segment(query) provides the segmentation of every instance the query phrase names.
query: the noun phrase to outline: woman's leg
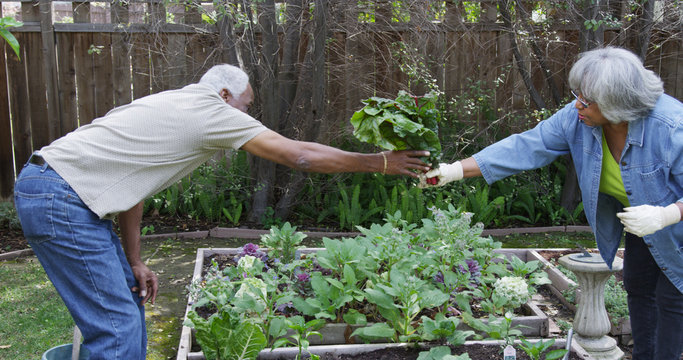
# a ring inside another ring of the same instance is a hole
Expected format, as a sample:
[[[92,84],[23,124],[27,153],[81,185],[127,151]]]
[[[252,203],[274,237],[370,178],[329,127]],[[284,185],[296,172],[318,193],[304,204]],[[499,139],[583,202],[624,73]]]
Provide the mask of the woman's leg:
[[[628,301],[629,313],[634,344],[633,353],[633,360],[679,360],[681,355],[683,340],[683,296],[664,275],[656,263],[643,239],[627,232],[625,243],[624,276],[624,285],[628,295]]]

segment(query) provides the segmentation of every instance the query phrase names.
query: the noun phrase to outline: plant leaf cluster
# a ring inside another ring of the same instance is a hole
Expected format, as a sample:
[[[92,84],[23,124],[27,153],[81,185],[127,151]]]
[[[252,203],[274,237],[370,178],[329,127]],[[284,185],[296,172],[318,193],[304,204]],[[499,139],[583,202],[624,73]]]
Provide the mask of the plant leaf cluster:
[[[354,136],[361,141],[376,145],[387,150],[426,150],[431,152],[427,161],[434,167],[438,167],[441,151],[441,145],[438,136],[438,123],[441,117],[436,105],[438,98],[438,93],[433,91],[418,97],[401,90],[395,100],[378,97],[372,97],[362,101],[366,105],[360,110],[354,113],[350,121],[354,128]]]
[[[252,324],[259,329],[261,335],[248,337],[254,342],[243,342],[245,346],[272,347],[291,345],[298,346],[300,355],[307,350],[310,336],[319,336],[318,328],[327,322],[361,325],[351,335],[366,341],[381,339],[399,342],[432,341],[460,344],[470,337],[518,336],[522,333],[511,328],[509,322],[495,320],[496,316],[511,313],[513,306],[492,297],[495,280],[505,276],[515,276],[527,282],[531,293],[534,286],[548,281],[538,265],[509,259],[493,251],[501,247],[501,243],[480,236],[484,228],[480,225],[470,226],[471,216],[451,206],[444,210],[432,208],[433,219],[423,219],[420,225],[404,220],[399,212],[386,217],[386,223],[358,229],[363,234],[354,238],[323,239],[324,248],[315,253],[301,255],[293,251],[304,236],[288,223],[281,228],[274,227],[264,239],[269,247],[267,256],[251,256],[242,251],[229,266],[221,268],[215,262],[201,280],[191,285],[191,297],[195,299],[192,314],[186,325],[205,329],[197,333],[201,346],[209,346],[208,359],[219,359],[237,343],[231,338],[254,329],[243,324]],[[482,311],[486,302],[497,304],[489,308],[490,320],[478,320],[475,311]],[[255,244],[249,244],[249,254],[265,254]],[[471,325],[474,330],[457,330],[461,321]],[[200,312],[206,316],[195,317]]]

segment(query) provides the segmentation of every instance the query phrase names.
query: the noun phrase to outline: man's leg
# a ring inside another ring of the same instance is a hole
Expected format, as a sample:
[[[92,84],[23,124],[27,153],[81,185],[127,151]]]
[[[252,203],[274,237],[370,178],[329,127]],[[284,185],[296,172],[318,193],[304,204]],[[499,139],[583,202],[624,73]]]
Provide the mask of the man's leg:
[[[45,167],[37,171],[35,165],[27,165],[15,185],[15,204],[27,239],[84,336],[84,345],[91,353],[91,359],[145,359],[144,318],[144,313],[131,289],[136,283],[122,250],[119,240],[112,231],[112,221],[101,220],[88,209],[68,185],[53,171]]]

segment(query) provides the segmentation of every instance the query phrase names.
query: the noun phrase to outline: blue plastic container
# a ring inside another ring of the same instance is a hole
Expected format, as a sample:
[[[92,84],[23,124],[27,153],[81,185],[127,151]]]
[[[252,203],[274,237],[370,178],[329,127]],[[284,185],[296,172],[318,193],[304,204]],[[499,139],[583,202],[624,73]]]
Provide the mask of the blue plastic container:
[[[72,344],[64,344],[52,348],[46,351],[42,356],[42,360],[72,360]],[[89,351],[81,345],[81,349],[79,355],[79,360],[87,360],[89,357]]]

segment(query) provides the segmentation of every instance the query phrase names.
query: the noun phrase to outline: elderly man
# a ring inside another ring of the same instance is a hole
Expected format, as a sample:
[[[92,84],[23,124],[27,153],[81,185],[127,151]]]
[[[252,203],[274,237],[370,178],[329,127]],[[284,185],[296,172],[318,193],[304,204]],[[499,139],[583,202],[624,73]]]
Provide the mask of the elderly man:
[[[84,336],[84,345],[94,359],[146,359],[146,338],[144,305],[149,299],[153,304],[159,286],[156,276],[140,259],[140,224],[144,199],[171,185],[213,156],[219,149],[243,149],[257,156],[303,171],[327,173],[342,172],[377,172],[412,176],[429,168],[418,158],[429,154],[425,151],[408,151],[365,154],[344,151],[316,143],[291,140],[271,131],[246,113],[254,97],[247,74],[239,68],[225,64],[212,67],[196,84],[148,96],[117,108],[34,153],[19,175],[15,185],[15,203],[25,236]],[[113,230],[112,219],[117,216],[121,232],[121,240]]]

